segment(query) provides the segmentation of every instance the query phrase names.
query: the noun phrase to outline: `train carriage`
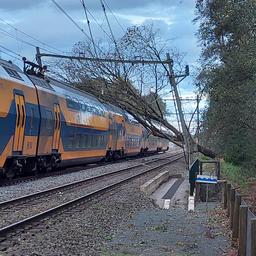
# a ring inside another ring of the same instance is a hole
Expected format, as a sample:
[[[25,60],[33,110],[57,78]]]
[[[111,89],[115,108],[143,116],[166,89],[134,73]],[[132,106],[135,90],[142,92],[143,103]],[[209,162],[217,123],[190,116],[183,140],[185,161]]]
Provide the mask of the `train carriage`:
[[[143,151],[143,127],[134,117],[127,113],[124,113],[125,119],[125,129],[126,133],[125,138],[125,155],[132,156],[130,155],[135,155]]]
[[[39,72],[35,72],[35,68],[41,70],[38,65],[25,61],[24,72],[14,64],[0,59],[0,169],[5,176],[11,177],[21,172],[49,170],[57,167],[99,161],[103,159],[114,159],[128,155],[136,155],[146,151],[155,152],[165,148],[167,144],[166,140],[148,134],[143,126],[132,116],[118,107],[100,102],[97,98],[62,82],[46,77]]]
[[[125,142],[125,122],[124,111],[121,109],[117,107],[110,104],[104,104],[109,114],[109,139],[107,155],[106,156],[107,160],[110,160],[117,159],[124,156]]]
[[[59,150],[62,160],[60,165],[70,165],[76,163],[76,164],[99,161],[106,156],[108,148],[110,128],[109,117],[107,110],[103,104],[95,98],[81,91],[59,82],[55,80],[51,80],[50,83],[61,99],[60,101],[61,119],[60,145]]]
[[[34,164],[33,160],[37,152],[37,140],[38,136],[40,115],[38,105],[35,87],[28,77],[16,66],[4,60],[0,60],[0,138],[0,167],[5,173],[6,176],[13,176],[13,171],[19,171],[26,162],[27,167],[34,169]]]

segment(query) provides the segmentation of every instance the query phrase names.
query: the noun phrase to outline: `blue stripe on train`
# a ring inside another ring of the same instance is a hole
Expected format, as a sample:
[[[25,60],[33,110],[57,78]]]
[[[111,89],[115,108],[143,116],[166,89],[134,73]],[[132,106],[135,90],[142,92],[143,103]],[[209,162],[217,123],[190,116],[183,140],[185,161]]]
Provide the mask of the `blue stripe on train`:
[[[12,136],[14,135],[16,120],[16,108],[14,102],[14,100],[11,105],[8,113],[6,117],[0,117],[0,155],[3,152],[7,144],[11,137]]]
[[[2,154],[9,141],[12,136],[14,136],[16,124],[16,110],[15,101],[13,100],[10,107],[9,111],[6,117],[0,117],[0,154]],[[39,113],[38,106],[34,104],[26,103],[25,105],[26,115],[25,132],[25,136],[38,136],[39,120]]]

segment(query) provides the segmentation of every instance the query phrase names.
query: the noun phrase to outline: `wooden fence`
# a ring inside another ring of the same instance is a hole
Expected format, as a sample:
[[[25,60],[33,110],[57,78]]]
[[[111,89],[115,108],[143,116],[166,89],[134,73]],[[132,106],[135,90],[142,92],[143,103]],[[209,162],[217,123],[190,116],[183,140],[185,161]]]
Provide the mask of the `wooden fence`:
[[[224,181],[223,184],[223,205],[224,209],[227,209],[227,214],[230,220],[230,227],[232,231],[232,240],[238,243],[239,248],[238,255],[241,256],[256,256],[256,216],[249,208],[248,204],[244,201],[243,197],[231,184]]]

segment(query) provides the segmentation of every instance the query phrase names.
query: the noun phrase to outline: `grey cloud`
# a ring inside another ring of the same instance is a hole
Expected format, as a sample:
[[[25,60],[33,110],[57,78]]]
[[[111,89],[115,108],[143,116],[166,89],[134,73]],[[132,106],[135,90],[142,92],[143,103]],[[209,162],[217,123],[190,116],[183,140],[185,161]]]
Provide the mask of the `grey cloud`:
[[[29,8],[34,7],[41,4],[43,2],[39,0],[1,0],[0,5],[0,9],[9,11],[13,11],[25,9]]]
[[[120,11],[133,9],[142,8],[146,8],[150,6],[161,6],[167,8],[175,6],[185,9],[193,7],[195,4],[195,0],[141,0],[104,0],[107,4],[106,9],[108,5],[113,11]],[[57,1],[64,7],[71,10],[72,9],[79,9],[83,6],[79,3],[81,1],[59,0],[55,0]],[[101,10],[101,5],[100,0],[85,0],[85,3],[88,8],[89,9],[94,11]]]

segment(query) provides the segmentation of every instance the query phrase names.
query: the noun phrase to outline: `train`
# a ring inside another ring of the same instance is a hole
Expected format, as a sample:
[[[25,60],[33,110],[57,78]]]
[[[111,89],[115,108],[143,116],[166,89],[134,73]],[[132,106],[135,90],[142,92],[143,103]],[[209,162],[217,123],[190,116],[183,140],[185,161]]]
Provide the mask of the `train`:
[[[11,178],[20,174],[35,172],[41,172],[67,166],[83,164],[101,161],[105,159],[109,161],[119,158],[149,152],[168,151],[169,140],[155,136],[138,122],[131,114],[116,106],[105,103],[93,96],[68,84],[45,75],[42,67],[34,63],[24,60],[24,66],[23,70],[12,62],[0,59],[0,170],[1,176]]]

